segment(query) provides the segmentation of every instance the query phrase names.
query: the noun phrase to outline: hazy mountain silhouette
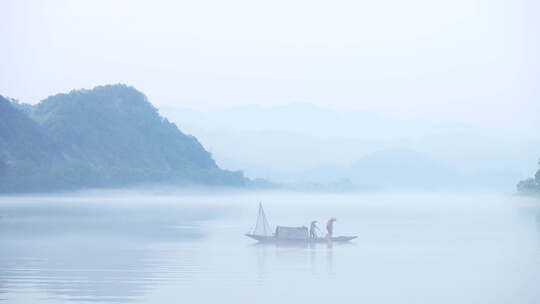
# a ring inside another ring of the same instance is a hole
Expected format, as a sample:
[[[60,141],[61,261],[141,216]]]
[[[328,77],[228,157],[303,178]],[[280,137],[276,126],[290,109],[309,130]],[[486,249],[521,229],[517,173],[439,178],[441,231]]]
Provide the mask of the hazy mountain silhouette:
[[[199,111],[174,107],[166,107],[159,110],[173,120],[181,124],[182,128],[197,135],[214,154],[217,163],[227,169],[242,169],[249,177],[261,177],[286,183],[331,182],[340,177],[343,171],[353,163],[373,154],[378,155],[383,151],[413,151],[426,158],[426,165],[431,162],[433,170],[424,170],[420,172],[432,172],[435,176],[426,176],[424,185],[451,182],[453,187],[460,184],[467,188],[490,188],[512,190],[516,180],[527,176],[531,161],[537,158],[534,148],[539,142],[534,136],[524,142],[515,133],[514,126],[498,129],[435,121],[428,118],[415,120],[394,118],[358,111],[340,112],[305,103],[293,103],[285,105],[268,107],[252,105]],[[405,168],[420,160],[410,155],[413,159],[399,162]],[[421,185],[420,176],[415,175],[417,170],[410,169],[411,179]],[[380,164],[383,170],[395,161],[388,158],[388,165]],[[393,155],[399,159],[405,155]],[[451,174],[447,179],[443,173]],[[379,172],[374,172],[375,179]]]
[[[456,171],[445,167],[431,158],[411,150],[397,149],[391,150],[383,150],[367,155],[348,165],[338,166],[329,166],[308,170],[301,176],[306,180],[316,182],[329,183],[339,181],[346,181],[356,187],[364,189],[423,189],[446,188],[454,187],[462,176]]]

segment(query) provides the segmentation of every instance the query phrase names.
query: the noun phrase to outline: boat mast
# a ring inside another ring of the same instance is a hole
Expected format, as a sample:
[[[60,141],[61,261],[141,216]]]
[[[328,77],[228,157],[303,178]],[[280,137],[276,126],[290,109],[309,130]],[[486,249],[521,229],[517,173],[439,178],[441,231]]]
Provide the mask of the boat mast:
[[[272,232],[270,226],[268,222],[261,202],[259,204],[259,208],[257,220],[255,228],[252,234],[268,236],[272,234]]]

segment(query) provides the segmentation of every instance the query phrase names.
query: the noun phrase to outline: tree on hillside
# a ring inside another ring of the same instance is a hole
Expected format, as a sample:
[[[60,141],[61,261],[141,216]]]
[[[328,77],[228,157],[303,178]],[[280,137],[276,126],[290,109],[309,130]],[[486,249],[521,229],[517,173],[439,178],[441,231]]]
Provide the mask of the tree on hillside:
[[[517,185],[517,189],[519,193],[530,194],[540,194],[540,168],[536,173],[534,177],[535,178],[530,178],[520,181]],[[540,159],[538,163],[540,166]]]

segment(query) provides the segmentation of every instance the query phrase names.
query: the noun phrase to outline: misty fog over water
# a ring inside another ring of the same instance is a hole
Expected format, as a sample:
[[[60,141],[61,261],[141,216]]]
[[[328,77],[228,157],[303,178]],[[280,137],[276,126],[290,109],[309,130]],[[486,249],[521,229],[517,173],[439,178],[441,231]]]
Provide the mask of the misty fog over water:
[[[540,206],[536,201],[512,195],[485,193],[432,193],[308,194],[280,192],[225,193],[210,195],[192,193],[95,192],[45,196],[0,197],[0,301],[11,303],[42,303],[87,302],[180,303],[187,299],[193,302],[319,303],[338,302],[397,303],[539,303],[540,295],[537,285],[540,280]],[[243,235],[255,224],[259,200],[263,205],[271,225],[307,226],[311,220],[318,220],[320,228],[331,215],[337,218],[335,235],[359,235],[351,244],[336,245],[319,244],[307,246],[258,245]]]
[[[269,303],[470,304],[540,304],[540,119],[539,0],[456,0],[274,1],[218,0],[150,1],[1,0],[0,29],[0,300],[0,304],[128,303]],[[319,238],[308,232],[318,220]]]

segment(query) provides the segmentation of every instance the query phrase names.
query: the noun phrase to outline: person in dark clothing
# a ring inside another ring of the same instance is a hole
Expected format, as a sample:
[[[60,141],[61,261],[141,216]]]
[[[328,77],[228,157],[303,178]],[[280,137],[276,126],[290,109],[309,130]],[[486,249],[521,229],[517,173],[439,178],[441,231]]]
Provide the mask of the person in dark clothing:
[[[309,229],[310,234],[310,238],[314,239],[317,238],[316,230],[319,230],[320,233],[320,229],[317,226],[317,221],[312,221],[310,225],[310,231]]]
[[[326,225],[326,227],[328,234],[327,236],[330,238],[332,237],[333,231],[333,225],[337,218],[331,217],[328,221]]]

